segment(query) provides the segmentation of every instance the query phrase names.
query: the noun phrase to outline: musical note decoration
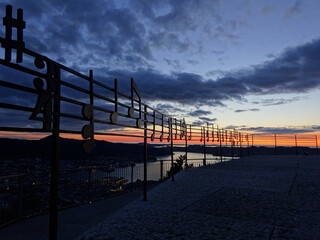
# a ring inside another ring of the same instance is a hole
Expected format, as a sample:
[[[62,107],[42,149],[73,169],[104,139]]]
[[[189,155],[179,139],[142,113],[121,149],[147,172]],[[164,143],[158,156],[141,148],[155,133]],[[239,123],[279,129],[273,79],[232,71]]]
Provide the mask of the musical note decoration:
[[[189,129],[190,133],[188,140],[191,141],[192,139],[192,127],[191,129],[192,125],[190,125],[190,131]]]
[[[118,119],[118,94],[117,79],[114,79],[114,113],[113,111],[110,115],[110,121],[112,124],[116,124]]]
[[[128,110],[128,116],[132,118],[134,118],[134,93],[136,94],[138,98],[139,108],[139,116],[137,120],[136,121],[136,127],[141,128],[142,122],[142,116],[141,99],[141,95],[139,90],[132,77],[131,79],[131,106]]]
[[[37,91],[38,95],[35,107],[29,118],[31,120],[39,120],[43,122],[43,129],[48,131],[52,130],[52,119],[53,109],[52,102],[53,96],[56,92],[59,87],[60,81],[60,70],[57,64],[45,57],[41,56],[37,56],[34,61],[35,66],[39,69],[43,69],[43,68],[47,67],[45,76],[46,84],[46,89],[44,89],[44,82],[42,78],[34,78],[33,83]],[[43,113],[42,118],[37,115]]]
[[[16,49],[16,63],[21,63],[23,60],[23,51],[25,47],[25,44],[23,40],[23,29],[25,29],[26,25],[25,21],[23,21],[23,10],[21,9],[17,9],[17,19],[12,18],[12,6],[7,4],[6,9],[6,15],[3,19],[3,24],[5,27],[5,39],[1,38],[1,47],[5,48],[5,61],[10,62],[11,60],[12,49]],[[16,40],[12,40],[12,28],[16,28],[16,34],[17,32]]]

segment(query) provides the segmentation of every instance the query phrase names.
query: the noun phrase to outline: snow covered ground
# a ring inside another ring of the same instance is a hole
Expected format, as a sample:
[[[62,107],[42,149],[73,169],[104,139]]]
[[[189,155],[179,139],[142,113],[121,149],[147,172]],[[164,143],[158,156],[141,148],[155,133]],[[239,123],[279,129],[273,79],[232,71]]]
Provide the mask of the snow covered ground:
[[[148,239],[320,239],[320,156],[256,156],[207,166],[184,171],[176,175],[174,182],[168,180],[148,192],[148,201],[144,202],[140,199],[135,201],[121,209],[93,228],[81,235],[75,240]]]

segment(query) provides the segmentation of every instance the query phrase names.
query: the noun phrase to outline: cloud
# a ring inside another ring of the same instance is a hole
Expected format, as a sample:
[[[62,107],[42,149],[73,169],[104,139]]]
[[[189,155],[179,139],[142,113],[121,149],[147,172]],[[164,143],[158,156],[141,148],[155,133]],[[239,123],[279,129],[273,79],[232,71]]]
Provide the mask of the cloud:
[[[203,117],[199,117],[199,119],[203,121],[207,122],[211,123],[209,122],[213,122],[217,121],[217,118],[213,118]]]
[[[190,112],[189,115],[192,116],[196,117],[204,115],[209,115],[212,113],[210,111],[200,110],[195,110],[197,111]]]
[[[163,60],[176,71],[180,71],[184,68],[181,64],[179,60],[172,60],[165,58]]]
[[[295,134],[310,133],[317,132],[320,130],[320,126],[316,125],[311,125],[313,126],[292,127],[244,127],[239,129],[239,130],[244,131],[251,131],[259,133],[270,134]]]
[[[150,1],[136,1],[132,3],[115,3],[98,0],[88,4],[87,0],[80,0],[76,2],[59,0],[51,1],[38,0],[20,1],[12,1],[16,7],[21,7],[25,10],[24,17],[27,22],[27,28],[24,32],[26,47],[44,54],[54,59],[60,59],[73,69],[86,71],[94,66],[94,78],[112,86],[112,78],[118,78],[127,83],[118,85],[128,91],[130,77],[134,78],[141,92],[144,101],[163,101],[187,105],[208,106],[225,106],[225,102],[229,100],[243,101],[248,95],[267,95],[277,93],[299,93],[311,91],[320,87],[320,59],[317,53],[320,52],[320,38],[299,46],[287,48],[276,57],[260,64],[234,71],[224,72],[215,70],[209,71],[206,76],[187,72],[174,72],[166,74],[156,69],[151,65],[154,60],[153,51],[156,46],[177,52],[186,50],[190,47],[188,39],[184,37],[184,33],[199,30],[199,15],[203,14],[208,15],[215,11],[216,1],[213,5],[210,1],[184,1],[178,4],[174,1],[170,1],[166,4]],[[166,58],[168,64],[178,67],[180,63]],[[223,29],[217,25],[214,28],[225,34]],[[138,7],[133,11],[130,4]],[[285,103],[285,101],[280,101],[271,104]],[[220,77],[212,78],[215,74]],[[192,64],[197,63],[188,61]]]
[[[242,110],[240,109],[233,111],[237,113],[252,111],[253,112],[261,111],[259,110],[261,109],[254,108],[250,109],[246,109]]]
[[[254,104],[258,104],[264,106],[272,106],[286,104],[293,102],[298,101],[304,98],[300,97],[292,97],[294,98],[290,98],[284,99],[286,98],[266,99],[258,100],[251,102]]]
[[[285,17],[291,17],[299,13],[300,13],[302,5],[302,1],[298,0],[296,0],[292,6],[287,9],[285,13]]]

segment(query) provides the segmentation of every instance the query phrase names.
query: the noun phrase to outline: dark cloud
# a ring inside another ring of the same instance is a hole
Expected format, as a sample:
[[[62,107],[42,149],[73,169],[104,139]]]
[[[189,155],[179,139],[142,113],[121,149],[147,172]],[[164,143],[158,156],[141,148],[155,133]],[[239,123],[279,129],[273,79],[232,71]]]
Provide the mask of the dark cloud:
[[[250,109],[243,109],[245,110],[241,109],[235,110],[234,112],[238,113],[251,111],[254,112],[260,111],[260,109],[254,108]]]
[[[310,91],[320,87],[319,57],[320,47],[320,39],[295,47],[287,48],[279,55],[269,61],[240,70],[231,72],[219,72],[220,77],[213,79],[196,74],[185,72],[173,72],[169,74],[165,74],[154,69],[150,63],[154,61],[152,51],[154,45],[178,52],[186,50],[190,47],[187,39],[181,33],[197,29],[199,19],[195,17],[200,14],[209,14],[216,6],[208,1],[182,1],[184,2],[168,1],[168,5],[152,1],[136,1],[132,4],[138,8],[134,11],[127,6],[116,6],[110,2],[99,0],[91,2],[84,0],[76,1],[64,1],[60,0],[50,1],[39,0],[21,1],[12,1],[15,7],[21,7],[25,10],[24,17],[28,23],[24,34],[27,47],[40,52],[54,59],[59,59],[67,65],[78,70],[83,70],[87,72],[90,67],[94,67],[94,77],[112,86],[112,78],[119,78],[126,84],[119,84],[120,88],[125,85],[124,89],[128,92],[129,81],[133,76],[142,94],[142,100],[175,102],[186,105],[208,106],[224,106],[224,102],[228,100],[242,101],[247,95],[265,95],[277,93],[298,93]],[[180,63],[170,59],[166,59],[168,64],[178,67]],[[207,76],[217,75],[217,71],[210,71]],[[282,104],[286,101],[279,101],[268,104]],[[224,29],[214,26],[223,34]],[[150,21],[150,25],[145,24],[146,18]],[[1,4],[1,13],[5,9]]]
[[[297,128],[291,127],[244,127],[239,129],[239,130],[244,131],[252,131],[260,133],[271,134],[296,134],[307,133],[311,133],[319,131],[320,127],[320,126],[314,125],[312,126],[305,126]]]
[[[189,115],[192,116],[196,117],[205,115],[209,115],[212,113],[210,111],[200,110],[195,110],[197,111],[190,112]]]
[[[179,60],[172,60],[165,58],[163,60],[176,71],[179,71],[183,70],[183,66],[181,65]]]
[[[211,123],[209,122],[213,122],[217,121],[217,118],[213,118],[203,117],[199,117],[199,119],[203,121],[207,122]]]
[[[191,123],[193,124],[190,125],[201,126],[205,124],[205,122],[200,120],[199,120],[197,120]]]

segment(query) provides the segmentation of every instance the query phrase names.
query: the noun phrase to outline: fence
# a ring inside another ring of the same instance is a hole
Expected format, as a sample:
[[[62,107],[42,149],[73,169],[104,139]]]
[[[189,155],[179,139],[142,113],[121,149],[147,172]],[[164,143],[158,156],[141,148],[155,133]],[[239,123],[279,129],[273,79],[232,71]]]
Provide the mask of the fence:
[[[0,131],[19,133],[46,133],[52,136],[50,180],[45,175],[46,181],[45,189],[49,187],[48,200],[47,204],[50,210],[50,216],[49,239],[53,240],[57,239],[57,215],[59,204],[59,198],[65,186],[59,180],[65,174],[59,171],[60,134],[73,134],[77,139],[80,135],[83,139],[82,149],[88,153],[95,150],[95,136],[122,137],[128,137],[144,140],[143,168],[144,200],[147,200],[147,169],[148,157],[147,148],[148,142],[167,142],[171,149],[171,167],[173,167],[174,157],[174,144],[185,144],[185,155],[188,156],[188,150],[193,143],[201,143],[203,154],[202,164],[206,165],[208,161],[207,152],[212,142],[215,146],[221,162],[224,155],[233,156],[238,155],[242,156],[245,148],[249,151],[253,144],[249,135],[235,130],[223,130],[214,125],[200,126],[194,126],[186,123],[184,119],[180,120],[163,113],[142,102],[142,96],[134,80],[130,80],[129,94],[121,91],[117,79],[113,79],[113,87],[108,86],[107,80],[97,80],[90,69],[87,75],[67,67],[47,57],[26,48],[23,35],[26,24],[23,18],[23,10],[18,8],[16,19],[12,14],[12,5],[7,5],[3,24],[5,28],[5,37],[0,37],[0,56],[1,78],[7,79],[0,79],[0,90],[2,94],[0,105],[1,114]],[[13,184],[12,187],[19,193],[21,184]],[[20,183],[22,176],[11,177]],[[13,53],[16,54],[14,63]],[[36,183],[35,187],[39,187]]]

